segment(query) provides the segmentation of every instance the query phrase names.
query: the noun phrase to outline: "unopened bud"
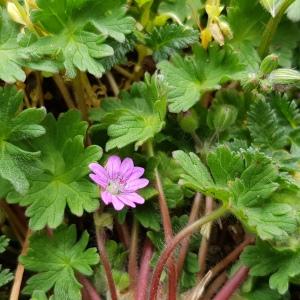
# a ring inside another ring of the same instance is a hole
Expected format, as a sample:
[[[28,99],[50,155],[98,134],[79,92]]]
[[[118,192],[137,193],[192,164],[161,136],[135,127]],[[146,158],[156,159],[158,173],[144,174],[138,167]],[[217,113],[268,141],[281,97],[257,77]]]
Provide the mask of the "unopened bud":
[[[219,21],[218,23],[221,30],[224,36],[228,38],[228,39],[232,39],[233,38],[233,34],[231,29],[229,25],[226,21]]]
[[[191,133],[195,132],[196,128],[197,130],[199,126],[199,117],[197,113],[194,109],[190,109],[189,111],[182,113],[178,114],[178,118],[177,119],[181,128],[184,132]]]
[[[274,54],[271,54],[264,58],[260,66],[260,70],[261,74],[265,75],[269,74],[278,67],[278,56]]]
[[[288,84],[299,83],[300,81],[300,72],[292,69],[282,68],[278,69],[277,69],[271,72],[268,78],[271,83],[274,84]]]
[[[19,24],[26,25],[26,21],[23,17],[19,10],[15,4],[11,2],[7,2],[7,11],[12,20]]]
[[[215,41],[221,46],[225,45],[224,44],[224,37],[218,24],[219,23],[211,23],[209,27],[211,33]]]

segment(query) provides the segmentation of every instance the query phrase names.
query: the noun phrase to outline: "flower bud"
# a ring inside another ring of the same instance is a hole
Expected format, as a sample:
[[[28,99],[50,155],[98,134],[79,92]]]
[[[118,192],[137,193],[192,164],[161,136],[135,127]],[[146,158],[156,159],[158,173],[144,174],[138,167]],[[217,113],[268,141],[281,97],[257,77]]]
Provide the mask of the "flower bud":
[[[7,11],[12,20],[19,24],[26,25],[26,21],[15,4],[11,2],[7,2]]]
[[[271,72],[268,78],[269,81],[273,84],[288,84],[299,83],[300,81],[300,72],[292,69],[282,68],[278,69],[277,69]]]
[[[274,54],[271,54],[264,58],[260,66],[260,73],[264,75],[270,74],[270,73],[278,67],[278,56]]]
[[[182,130],[187,133],[191,133],[195,132],[196,128],[197,130],[199,126],[199,117],[197,113],[194,109],[190,109],[189,111],[182,113],[178,114],[178,115],[177,119]]]
[[[219,23],[211,23],[209,26],[210,31],[215,41],[221,46],[225,45],[224,44],[224,37],[218,24]]]
[[[221,30],[224,36],[228,38],[228,39],[232,39],[233,38],[233,34],[231,29],[229,25],[226,21],[219,21],[218,23]]]
[[[224,104],[220,105],[214,106],[208,111],[207,120],[208,126],[212,129],[218,131],[216,132],[220,132],[224,131],[230,127],[236,120],[238,113],[237,109],[233,106],[228,104]]]
[[[209,44],[212,40],[212,36],[210,30],[208,28],[204,28],[206,29],[201,30],[201,34],[200,35],[201,39],[201,43],[204,49],[207,49]]]

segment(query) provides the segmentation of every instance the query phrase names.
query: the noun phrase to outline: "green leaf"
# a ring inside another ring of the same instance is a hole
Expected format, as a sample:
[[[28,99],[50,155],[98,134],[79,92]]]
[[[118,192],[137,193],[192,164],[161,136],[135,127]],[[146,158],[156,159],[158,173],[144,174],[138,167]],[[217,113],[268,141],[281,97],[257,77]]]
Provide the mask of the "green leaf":
[[[33,152],[23,144],[34,139],[46,133],[44,127],[38,124],[45,118],[45,109],[43,108],[38,109],[34,108],[26,109],[19,113],[19,109],[22,103],[22,94],[18,92],[14,87],[5,87],[0,89],[0,176],[10,182],[18,192],[25,193],[29,187],[28,177],[30,173],[35,173],[38,171],[36,162],[40,154],[39,149],[35,152]]]
[[[26,77],[25,73],[22,69],[24,62],[30,58],[30,53],[27,48],[23,47],[19,45],[17,37],[19,32],[19,26],[14,22],[10,19],[5,9],[0,8],[0,79],[4,81],[9,83],[13,83],[18,80],[20,81],[24,81]]]
[[[280,294],[284,294],[288,290],[289,282],[292,279],[296,276],[300,274],[300,256],[299,251],[279,251],[273,248],[268,244],[264,242],[257,242],[256,246],[248,246],[242,254],[241,259],[246,265],[250,267],[250,274],[254,276],[265,276],[270,275],[269,284],[271,289],[276,289]]]
[[[181,184],[185,185],[198,191],[206,191],[210,187],[214,186],[214,183],[210,174],[205,165],[201,161],[197,155],[192,152],[188,154],[183,151],[179,150],[173,152],[173,156],[176,161],[180,164],[185,173],[181,174],[181,181],[180,179]]]
[[[142,206],[138,207],[135,211],[135,216],[137,219],[145,228],[154,230],[155,231],[159,231],[161,227],[160,215],[151,204],[147,203]]]
[[[227,47],[221,49],[215,45],[211,46],[208,51],[196,44],[193,49],[193,55],[183,58],[178,55],[173,55],[171,62],[165,61],[160,62],[158,66],[166,80],[170,88],[168,99],[169,105],[169,111],[179,113],[177,112],[186,111],[199,101],[201,97],[205,92],[215,90],[220,88],[222,83],[235,79],[240,79],[240,75],[243,68],[236,53],[231,48]]]
[[[33,11],[32,16],[33,21],[50,34],[45,37],[39,38],[37,42],[32,45],[36,50],[36,54],[42,57],[49,57],[55,61],[60,67],[64,67],[66,71],[66,75],[71,78],[75,77],[78,69],[83,72],[87,71],[97,77],[100,77],[105,70],[100,59],[114,54],[113,48],[106,43],[107,34],[120,42],[125,42],[125,34],[129,33],[133,30],[134,20],[130,17],[126,17],[123,2],[117,0],[111,1],[98,1],[94,0],[82,1],[63,1],[55,0],[51,1],[39,0],[37,3],[39,9]]]
[[[216,184],[225,186],[232,181],[237,177],[240,177],[240,175],[244,169],[244,164],[240,157],[237,153],[231,152],[228,147],[224,146],[219,146],[215,151],[208,154],[207,161],[208,166]]]
[[[0,253],[3,253],[6,249],[9,243],[9,239],[4,235],[1,235],[0,238]]]
[[[276,17],[275,16],[277,13],[278,8],[281,4],[284,1],[280,0],[260,0],[261,5],[270,13],[272,17]]]
[[[156,61],[158,61],[169,58],[167,57],[172,54],[178,50],[185,48],[190,45],[196,42],[198,39],[199,34],[198,31],[176,24],[167,24],[160,27],[155,27],[152,32],[145,37],[145,44],[153,50],[153,56]]]
[[[229,5],[227,9],[227,19],[231,29],[233,33],[233,39],[229,42],[238,53],[242,62],[247,65],[247,71],[255,72],[259,69],[260,59],[255,47],[259,45],[264,28],[263,24],[265,24],[269,18],[268,14],[261,6],[257,0],[252,1],[244,0],[231,0]]]
[[[255,145],[257,145],[263,149],[270,149],[274,150],[281,149],[287,144],[287,136],[284,129],[280,125],[277,117],[274,111],[271,107],[270,104],[265,101],[259,100],[252,105],[250,109],[249,116],[249,124],[248,126]]]
[[[163,127],[165,123],[164,120],[166,112],[166,91],[159,78],[155,75],[152,77],[146,75],[145,82],[137,83],[133,85],[130,93],[123,94],[122,101],[115,100],[115,105],[108,108],[107,113],[113,114],[114,118],[108,121],[108,134],[110,138],[106,145],[106,150],[108,151],[114,148],[121,148],[132,143],[135,143],[135,150],[149,139],[154,137]],[[111,102],[114,100],[107,100]]]
[[[3,269],[1,263],[0,265],[0,287],[4,286],[5,285],[11,281],[12,281],[14,277],[12,273],[11,273],[9,269]]]
[[[61,226],[54,232],[53,236],[49,236],[44,232],[36,233],[30,238],[29,249],[26,256],[21,256],[20,260],[26,269],[38,273],[34,275],[28,280],[23,292],[27,294],[32,294],[34,290],[40,290],[46,292],[53,288],[55,299],[80,300],[81,296],[80,290],[81,286],[75,276],[75,271],[88,276],[93,274],[91,266],[97,264],[99,260],[96,248],[85,249],[88,243],[89,237],[88,233],[84,232],[79,241],[77,241],[77,235],[75,225],[69,227]]]
[[[55,228],[62,223],[64,212],[67,204],[72,214],[79,216],[83,215],[84,210],[90,212],[95,211],[99,204],[99,192],[97,186],[85,178],[87,177],[89,163],[97,161],[100,157],[102,153],[101,148],[94,145],[84,148],[84,135],[87,128],[87,123],[81,121],[79,112],[75,111],[70,111],[60,116],[56,122],[54,118],[50,113],[42,124],[46,127],[47,134],[37,139],[33,144],[36,149],[40,149],[42,153],[41,164],[43,170],[43,174],[38,176],[31,176],[31,186],[27,194],[24,197],[17,193],[13,192],[8,195],[8,201],[11,203],[18,203],[23,206],[29,206],[26,210],[26,214],[30,219],[29,223],[31,228],[37,230],[47,226]]]

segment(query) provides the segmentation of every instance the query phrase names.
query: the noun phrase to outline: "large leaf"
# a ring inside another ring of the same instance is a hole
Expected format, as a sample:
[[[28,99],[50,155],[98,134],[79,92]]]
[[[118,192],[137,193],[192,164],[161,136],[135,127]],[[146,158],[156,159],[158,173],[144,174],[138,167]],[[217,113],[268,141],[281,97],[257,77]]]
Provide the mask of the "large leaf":
[[[31,294],[36,290],[44,291],[46,292],[53,288],[55,299],[76,300],[81,300],[81,285],[75,277],[75,271],[87,275],[92,275],[93,273],[91,266],[98,263],[99,258],[96,252],[96,248],[92,248],[86,249],[89,238],[88,232],[84,232],[80,240],[77,242],[77,235],[75,225],[68,227],[63,226],[57,229],[52,236],[48,236],[45,232],[35,233],[30,239],[30,244],[28,252],[26,256],[22,256],[20,260],[26,269],[38,273],[29,279],[23,293]]]
[[[159,78],[155,74],[152,78],[146,74],[145,81],[133,85],[130,93],[123,94],[122,101],[116,100],[107,100],[107,110],[104,103],[104,109],[107,115],[113,115],[114,117],[108,120],[108,134],[110,138],[106,145],[106,149],[107,151],[116,147],[121,148],[131,143],[135,143],[135,148],[137,148],[149,139],[154,137],[163,128],[166,109],[166,90]]]
[[[28,175],[38,171],[36,163],[37,159],[40,155],[39,149],[35,152],[28,150],[24,143],[34,139],[44,134],[45,130],[44,127],[38,124],[45,118],[45,109],[42,108],[38,109],[32,108],[23,110],[22,112],[18,112],[22,102],[22,94],[16,91],[16,89],[12,87],[0,88],[0,176],[10,182],[18,192],[22,193],[26,192],[29,186]]]
[[[85,177],[89,173],[88,164],[97,161],[101,155],[101,149],[95,145],[84,148],[83,139],[88,124],[80,121],[80,114],[75,111],[69,111],[61,116],[56,123],[53,116],[49,114],[46,118],[43,124],[48,134],[38,139],[32,144],[36,149],[40,149],[42,153],[42,161],[41,163],[44,173],[38,176],[31,176],[32,183],[28,192],[25,196],[13,192],[8,195],[8,201],[12,203],[18,203],[23,206],[29,206],[26,211],[26,215],[30,217],[30,227],[36,230],[43,228],[47,225],[51,228],[55,228],[62,222],[66,205],[67,205],[72,213],[80,217],[85,210],[89,212],[95,211],[99,204],[98,188]]]
[[[199,45],[195,45],[193,49],[193,55],[183,58],[178,55],[173,55],[171,62],[165,61],[160,62],[158,66],[170,87],[170,91],[168,99],[170,112],[177,112],[186,111],[199,101],[201,97],[205,92],[215,90],[220,88],[221,84],[232,79],[239,79],[241,71],[243,70],[243,65],[241,64],[237,55],[231,48],[226,47],[222,49],[215,45],[209,48],[208,52]]]

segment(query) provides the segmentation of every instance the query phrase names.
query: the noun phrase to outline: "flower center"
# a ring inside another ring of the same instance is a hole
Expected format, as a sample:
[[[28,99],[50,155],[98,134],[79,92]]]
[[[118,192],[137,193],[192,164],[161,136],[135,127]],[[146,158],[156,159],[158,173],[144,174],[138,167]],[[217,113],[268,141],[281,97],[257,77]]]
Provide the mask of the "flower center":
[[[123,185],[124,184],[122,184],[118,181],[111,180],[108,185],[107,188],[107,192],[108,190],[111,194],[116,195],[120,193],[122,189]]]

